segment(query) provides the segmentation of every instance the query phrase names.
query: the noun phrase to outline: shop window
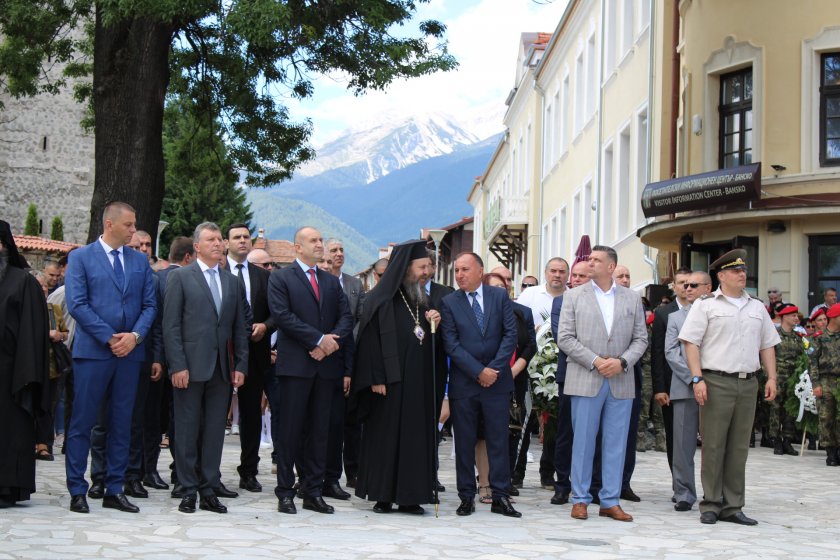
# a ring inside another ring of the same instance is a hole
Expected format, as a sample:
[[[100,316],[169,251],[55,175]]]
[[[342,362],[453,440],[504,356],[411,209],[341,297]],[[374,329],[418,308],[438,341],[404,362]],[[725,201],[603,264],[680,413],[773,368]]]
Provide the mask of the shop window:
[[[719,168],[726,168],[750,164],[752,160],[753,136],[753,92],[752,67],[720,76],[720,101],[719,105],[720,119],[719,150]]]
[[[833,166],[840,165],[840,53],[826,53],[821,56],[820,110],[820,166]]]

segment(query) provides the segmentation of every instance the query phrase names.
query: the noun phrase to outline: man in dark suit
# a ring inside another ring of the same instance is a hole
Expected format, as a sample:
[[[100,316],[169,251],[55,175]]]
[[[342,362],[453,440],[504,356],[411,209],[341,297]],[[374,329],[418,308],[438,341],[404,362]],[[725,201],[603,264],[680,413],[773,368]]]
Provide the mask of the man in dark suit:
[[[303,447],[302,463],[305,473],[300,487],[303,495],[303,508],[322,513],[333,513],[334,509],[323,501],[322,494],[325,474],[330,415],[334,396],[341,391],[345,368],[339,343],[352,333],[353,317],[338,278],[317,268],[317,263],[324,255],[323,239],[316,229],[306,226],[295,232],[294,243],[297,260],[286,268],[274,271],[269,279],[268,302],[272,317],[278,329],[277,352],[274,386],[270,395],[272,412],[279,415],[282,429],[275,443],[278,482],[275,493],[279,500],[278,512],[296,514],[293,466],[305,424],[308,432]]]
[[[551,500],[552,505],[562,505],[568,503],[571,490],[571,469],[573,436],[571,410],[571,397],[564,392],[567,363],[567,355],[558,349],[558,365],[555,375],[558,388],[557,429],[554,454],[554,464],[556,477],[555,484],[555,493]],[[573,289],[589,281],[588,261],[580,261],[571,268],[569,288]],[[551,333],[556,343],[563,298],[562,294],[552,301],[551,315]]]
[[[341,487],[339,482],[342,472],[342,459],[348,487],[354,487],[358,471],[359,451],[361,430],[354,414],[347,410],[346,399],[349,395],[349,390],[353,372],[355,348],[354,339],[357,334],[363,296],[363,292],[361,280],[342,271],[346,259],[343,244],[339,239],[331,238],[325,243],[326,257],[331,263],[330,272],[338,279],[346,297],[353,319],[353,332],[340,344],[344,368],[344,374],[341,395],[334,396],[329,433],[326,469],[322,495],[338,499],[347,500],[352,496]]]
[[[672,302],[664,306],[658,307],[654,310],[654,318],[651,330],[651,376],[653,396],[654,400],[661,407],[666,439],[666,450],[669,469],[673,469],[673,410],[670,405],[670,399],[669,395],[671,387],[672,371],[665,357],[665,340],[669,315],[687,305],[686,286],[691,274],[691,270],[687,268],[681,268],[676,271],[673,282],[675,298]]]
[[[182,236],[178,236],[172,241],[168,255],[168,260],[171,264],[166,268],[155,273],[158,279],[157,292],[158,311],[156,322],[161,332],[160,354],[154,360],[161,365],[164,372],[168,372],[165,350],[162,337],[163,310],[164,306],[166,286],[169,273],[178,268],[186,266],[193,262],[195,258],[195,251],[192,239]],[[160,453],[160,415],[156,418],[146,417],[146,425],[144,429],[147,434],[155,434],[159,436],[144,438],[146,464],[143,485],[149,487],[157,489],[168,489],[168,485],[163,480],[157,470],[157,466]],[[177,482],[174,458],[174,408],[172,404],[172,386],[168,375],[164,375],[162,381],[160,400],[161,404],[165,404],[168,410],[168,425],[169,451],[173,460],[170,466],[172,470],[172,480],[174,487],[172,497],[183,498],[182,487]]]
[[[460,289],[443,298],[441,310],[441,330],[445,349],[451,360],[449,398],[455,432],[457,485],[461,503],[456,512],[461,517],[473,513],[476,487],[474,472],[476,443],[479,418],[483,417],[493,500],[491,511],[513,517],[522,515],[512,507],[509,498],[510,472],[508,452],[508,424],[510,397],[514,384],[510,364],[517,342],[517,327],[510,300],[505,289],[482,285],[483,263],[478,255],[471,253],[462,253],[455,259],[455,278]]]
[[[270,341],[274,326],[268,307],[267,292],[270,273],[265,269],[247,261],[247,257],[252,248],[252,241],[249,227],[242,223],[231,225],[227,230],[225,244],[228,250],[227,257],[227,268],[240,280],[245,292],[250,311],[249,317],[250,329],[247,333],[249,338],[249,351],[248,382],[237,390],[239,411],[239,430],[241,449],[240,464],[237,469],[240,476],[239,488],[252,492],[262,492],[262,487],[257,478],[262,427],[262,396],[265,389],[265,380],[270,368]]]
[[[103,233],[98,240],[70,254],[65,284],[67,307],[77,324],[73,348],[75,384],[74,406],[66,444],[66,463],[67,485],[71,495],[71,512],[89,513],[85,495],[88,485],[84,477],[90,446],[90,435],[103,399],[108,399],[110,410],[110,424],[107,442],[107,455],[103,506],[129,512],[140,511],[124,496],[123,489],[129,450],[132,412],[137,389],[140,367],[145,358],[144,339],[150,331],[156,312],[156,304],[152,272],[146,256],[125,246],[136,230],[135,211],[127,203],[115,202],[106,206],[103,215]]]
[[[246,323],[247,304],[243,288],[233,275],[219,266],[223,253],[222,233],[216,224],[205,222],[196,227],[193,239],[197,260],[190,265],[171,271],[168,276],[164,303],[163,334],[169,373],[172,381],[176,444],[175,451],[178,480],[183,488],[183,497],[179,506],[180,512],[195,513],[196,493],[200,494],[200,509],[224,514],[228,509],[217,499],[216,490],[220,485],[220,468],[230,388],[242,386],[248,371],[248,333]]]

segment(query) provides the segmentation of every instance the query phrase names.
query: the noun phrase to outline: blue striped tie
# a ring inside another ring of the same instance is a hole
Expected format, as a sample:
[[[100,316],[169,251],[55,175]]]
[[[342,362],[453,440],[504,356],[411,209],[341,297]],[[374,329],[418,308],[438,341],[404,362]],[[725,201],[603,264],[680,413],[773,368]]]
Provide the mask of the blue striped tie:
[[[472,298],[472,308],[475,314],[477,322],[481,331],[484,332],[484,315],[480,305],[477,300],[477,292],[472,292],[469,294]]]

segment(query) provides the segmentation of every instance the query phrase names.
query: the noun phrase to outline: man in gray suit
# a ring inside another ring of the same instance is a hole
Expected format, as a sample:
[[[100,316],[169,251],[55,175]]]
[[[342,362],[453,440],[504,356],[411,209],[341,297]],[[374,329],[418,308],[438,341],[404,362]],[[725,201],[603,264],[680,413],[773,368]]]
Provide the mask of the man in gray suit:
[[[571,516],[576,519],[587,519],[587,505],[593,500],[589,492],[597,432],[602,428],[602,487],[599,493],[601,510],[598,515],[621,521],[632,521],[632,517],[620,509],[619,500],[632,402],[635,395],[634,364],[642,357],[647,345],[645,315],[640,296],[631,290],[615,284],[613,274],[617,261],[617,254],[610,246],[594,246],[589,259],[590,282],[566,292],[559,321],[557,340],[559,348],[568,356],[564,393],[571,396],[574,437],[571,476],[573,506]]]
[[[685,284],[686,305],[669,315],[664,343],[665,358],[672,372],[669,395],[673,418],[673,452],[672,481],[676,511],[690,511],[697,498],[695,483],[694,457],[697,445],[697,438],[699,423],[699,407],[694,397],[694,393],[691,387],[692,376],[687,364],[679,336],[692,303],[711,292],[711,278],[707,272],[693,272]]]
[[[231,273],[218,265],[223,253],[222,233],[216,224],[205,222],[197,226],[193,238],[197,259],[192,264],[171,271],[168,276],[164,302],[163,332],[166,357],[173,388],[176,465],[179,483],[183,486],[183,497],[178,509],[185,513],[195,513],[196,491],[201,495],[200,509],[225,514],[227,510],[213,492],[220,486],[220,468],[227,411],[231,388],[243,385],[248,369],[248,330],[246,322],[246,301],[243,287]],[[200,476],[196,471],[200,447]]]

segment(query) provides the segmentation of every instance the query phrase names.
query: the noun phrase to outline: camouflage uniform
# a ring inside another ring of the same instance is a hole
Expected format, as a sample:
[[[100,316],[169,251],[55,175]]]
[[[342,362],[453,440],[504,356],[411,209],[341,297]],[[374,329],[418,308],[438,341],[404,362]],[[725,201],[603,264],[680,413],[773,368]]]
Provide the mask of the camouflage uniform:
[[[637,435],[637,451],[641,452],[654,448],[654,443],[651,439],[649,428],[649,422],[653,422],[655,437],[655,447],[657,451],[665,452],[665,434],[661,408],[653,399],[653,393],[651,371],[651,353],[652,345],[649,344],[642,358],[642,382],[640,416]],[[652,328],[648,325],[648,340],[651,340]]]
[[[778,329],[781,341],[775,348],[777,371],[777,394],[775,399],[769,403],[770,407],[769,423],[770,435],[778,439],[791,440],[796,437],[794,421],[785,410],[785,403],[787,399],[787,386],[788,380],[795,372],[797,361],[804,351],[804,345],[800,336],[793,332],[787,333],[782,329]]]
[[[827,330],[813,340],[814,350],[810,357],[810,374],[813,387],[822,387],[822,396],[818,401],[818,408],[820,427],[820,445],[828,450],[830,460],[832,452],[836,453],[837,448],[840,447],[840,427],[836,418],[837,404],[834,393],[840,386],[840,333],[833,333]]]

